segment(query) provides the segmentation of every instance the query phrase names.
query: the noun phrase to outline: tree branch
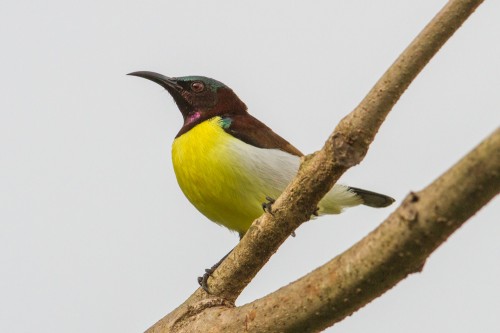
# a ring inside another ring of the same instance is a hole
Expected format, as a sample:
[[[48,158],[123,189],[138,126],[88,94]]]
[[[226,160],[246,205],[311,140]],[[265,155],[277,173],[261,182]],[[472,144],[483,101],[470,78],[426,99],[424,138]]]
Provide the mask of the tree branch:
[[[412,81],[440,48],[482,1],[465,1],[455,0],[448,3],[424,29],[386,72],[355,110],[348,115],[339,123],[321,151],[305,157],[297,176],[273,205],[273,215],[265,214],[255,222],[240,243],[214,274],[210,286],[212,293],[233,302],[240,293],[288,236],[302,223],[309,220],[318,203],[347,169],[361,162],[383,121],[396,102]]]
[[[347,169],[361,162],[383,121],[396,102],[412,81],[432,57],[479,5],[482,0],[451,0],[415,39],[381,78],[355,110],[341,121],[320,151],[304,158],[297,176],[273,205],[273,215],[265,214],[255,221],[243,239],[220,266],[209,280],[209,287],[213,295],[219,295],[219,297],[209,295],[199,289],[179,307],[148,330],[148,332],[173,332],[177,329],[184,328],[186,332],[193,331],[194,327],[211,321],[208,317],[215,314],[213,306],[223,306],[222,311],[228,311],[237,297],[289,235],[302,223],[308,220],[316,208],[320,200]],[[207,325],[201,331],[208,332]]]
[[[468,219],[500,192],[500,129],[498,129],[466,156],[426,188],[418,193],[410,193],[399,208],[384,221],[380,226],[359,242],[339,256],[293,283],[261,299],[229,311],[213,310],[220,316],[217,320],[218,332],[260,332],[318,332],[341,320],[394,286],[411,273],[421,271],[428,256]],[[215,314],[206,314],[213,318]],[[220,323],[225,323],[222,330]]]

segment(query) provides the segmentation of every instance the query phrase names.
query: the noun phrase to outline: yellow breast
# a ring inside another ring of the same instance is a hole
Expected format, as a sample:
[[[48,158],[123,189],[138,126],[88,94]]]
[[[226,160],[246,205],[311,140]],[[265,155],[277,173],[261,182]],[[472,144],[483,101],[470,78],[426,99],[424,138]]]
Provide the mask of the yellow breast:
[[[263,149],[247,144],[225,132],[222,126],[220,117],[215,117],[197,125],[190,130],[174,140],[172,151],[172,157],[174,169],[179,185],[187,198],[199,211],[211,220],[241,234],[245,233],[253,221],[262,214],[262,203],[266,201],[266,196],[276,199],[294,176],[299,168],[300,158],[277,149]],[[318,205],[320,214],[336,214],[341,212],[344,207],[351,207],[362,203],[362,199],[353,192],[347,186],[336,184]]]
[[[211,220],[241,234],[246,232],[253,220],[263,213],[261,205],[265,200],[266,196],[278,196],[281,190],[269,185],[257,174],[253,172],[254,168],[248,154],[243,150],[258,149],[240,141],[224,131],[220,124],[221,118],[215,117],[199,124],[179,137],[175,139],[172,149],[172,157],[174,169],[180,187],[187,198],[199,211]]]

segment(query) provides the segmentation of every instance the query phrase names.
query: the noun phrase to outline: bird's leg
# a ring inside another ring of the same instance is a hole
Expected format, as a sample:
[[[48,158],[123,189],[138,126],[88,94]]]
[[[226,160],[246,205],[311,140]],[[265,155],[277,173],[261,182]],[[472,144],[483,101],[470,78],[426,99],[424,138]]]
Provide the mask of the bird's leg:
[[[208,288],[208,284],[207,283],[208,279],[219,266],[233,250],[234,248],[225,255],[215,264],[210,268],[206,269],[205,268],[205,272],[202,277],[198,277],[197,280],[202,289],[209,294],[211,294]]]
[[[275,201],[276,200],[268,196],[267,195],[265,199],[268,201],[262,203],[262,207],[264,211],[272,215],[273,215],[272,210],[272,205],[273,205]]]

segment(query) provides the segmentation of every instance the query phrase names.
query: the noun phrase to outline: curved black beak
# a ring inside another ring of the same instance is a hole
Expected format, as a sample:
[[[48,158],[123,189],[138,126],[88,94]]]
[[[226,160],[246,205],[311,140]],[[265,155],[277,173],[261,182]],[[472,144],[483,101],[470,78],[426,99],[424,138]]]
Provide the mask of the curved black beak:
[[[148,71],[139,71],[126,74],[128,75],[140,77],[147,79],[156,83],[164,87],[167,91],[173,98],[182,114],[185,119],[188,113],[192,111],[192,105],[184,98],[183,93],[185,92],[184,89],[178,82],[175,78],[171,78],[154,72]]]
[[[165,76],[161,74],[149,71],[137,71],[127,74],[128,75],[135,76],[144,78],[154,82],[160,85],[164,88],[171,93],[175,91],[179,92],[184,89],[179,85],[175,79]]]

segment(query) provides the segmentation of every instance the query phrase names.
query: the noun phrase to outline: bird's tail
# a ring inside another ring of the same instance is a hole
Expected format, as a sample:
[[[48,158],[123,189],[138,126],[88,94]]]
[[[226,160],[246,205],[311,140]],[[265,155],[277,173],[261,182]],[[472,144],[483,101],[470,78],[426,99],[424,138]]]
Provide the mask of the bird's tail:
[[[396,200],[386,195],[366,190],[353,187],[349,187],[349,190],[353,192],[363,200],[362,204],[371,207],[377,208],[381,208],[386,207],[392,204]]]
[[[356,206],[361,204],[372,207],[379,208],[386,207],[393,203],[394,199],[388,196],[374,192],[338,184],[336,184],[325,196],[319,203],[319,214],[338,214],[345,208]]]

